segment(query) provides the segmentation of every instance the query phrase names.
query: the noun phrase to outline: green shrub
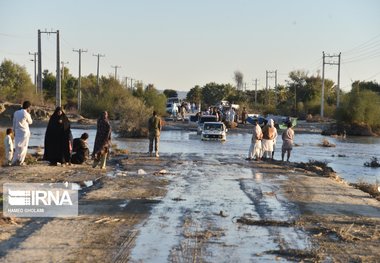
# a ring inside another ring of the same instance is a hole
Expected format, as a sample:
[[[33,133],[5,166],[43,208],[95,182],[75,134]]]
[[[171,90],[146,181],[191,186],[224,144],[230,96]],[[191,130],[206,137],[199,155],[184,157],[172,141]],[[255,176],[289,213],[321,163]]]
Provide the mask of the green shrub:
[[[342,100],[341,107],[337,110],[336,115],[337,120],[341,122],[351,124],[356,123],[360,124],[363,123],[368,125],[372,128],[376,128],[380,127],[380,96],[376,92],[365,90],[359,92],[355,90],[347,94]]]

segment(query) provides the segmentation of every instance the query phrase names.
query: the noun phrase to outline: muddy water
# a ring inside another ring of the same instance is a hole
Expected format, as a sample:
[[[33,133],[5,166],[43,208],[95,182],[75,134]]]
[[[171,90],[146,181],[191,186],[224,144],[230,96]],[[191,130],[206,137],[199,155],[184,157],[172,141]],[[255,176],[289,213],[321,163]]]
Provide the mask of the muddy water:
[[[364,162],[368,161],[375,156],[380,159],[380,138],[370,137],[349,137],[346,139],[341,139],[322,136],[318,134],[296,134],[295,142],[298,146],[292,151],[291,161],[300,162],[306,162],[312,159],[326,162],[345,179],[350,182],[356,182],[360,180],[367,182],[373,183],[380,180],[380,169],[363,167]],[[227,136],[227,141],[223,143],[207,142],[202,142],[195,132],[183,131],[163,131],[161,136],[160,147],[161,154],[186,153],[194,153],[203,156],[216,153],[228,157],[230,156],[235,157],[245,158],[248,150],[251,136],[248,134],[240,134],[230,132]],[[133,152],[147,152],[148,144],[147,139],[122,139],[114,136],[114,143],[118,144],[119,148],[126,148]],[[46,128],[32,128],[31,146],[43,146],[43,140]],[[78,137],[84,132],[89,133],[90,137],[89,142],[91,150],[96,132],[97,131],[93,130],[72,129],[73,136]],[[332,143],[337,145],[333,148],[319,147],[323,139],[327,139]],[[280,149],[282,142],[279,137],[277,144],[278,149],[275,153],[275,159],[281,159]]]

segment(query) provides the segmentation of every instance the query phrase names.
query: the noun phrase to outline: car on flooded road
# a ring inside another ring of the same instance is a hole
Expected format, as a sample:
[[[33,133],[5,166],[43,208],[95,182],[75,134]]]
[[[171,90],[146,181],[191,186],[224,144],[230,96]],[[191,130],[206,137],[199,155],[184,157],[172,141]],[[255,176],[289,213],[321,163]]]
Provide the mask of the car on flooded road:
[[[205,122],[203,126],[203,129],[201,135],[201,140],[206,141],[225,141],[226,139],[226,134],[227,130],[225,124],[221,122]]]
[[[199,119],[197,123],[197,134],[200,135],[202,134],[203,128],[205,122],[218,122],[218,119],[216,115],[202,115]]]

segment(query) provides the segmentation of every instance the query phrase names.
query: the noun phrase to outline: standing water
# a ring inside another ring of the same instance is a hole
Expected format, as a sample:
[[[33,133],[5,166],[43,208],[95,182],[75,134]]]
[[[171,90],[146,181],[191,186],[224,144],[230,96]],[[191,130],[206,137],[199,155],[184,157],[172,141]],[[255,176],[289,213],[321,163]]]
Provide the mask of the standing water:
[[[380,169],[364,167],[364,162],[368,161],[373,157],[379,157],[380,149],[380,138],[376,137],[349,137],[345,139],[326,137],[319,134],[295,134],[295,144],[298,145],[292,149],[291,162],[307,162],[311,160],[326,162],[343,178],[349,182],[356,182],[360,180],[366,182],[371,183],[380,182]],[[247,133],[233,133],[231,132],[227,134],[227,141],[223,143],[202,141],[195,131],[171,130],[169,131],[162,131],[160,142],[160,152],[163,154],[195,153],[201,155],[213,154],[217,153],[224,156],[246,158],[251,139],[251,135]],[[113,143],[117,144],[118,148],[127,149],[131,152],[137,152],[146,153],[148,150],[148,140],[143,138],[141,139],[131,139],[119,138],[113,134]],[[46,128],[37,128],[31,127],[32,134],[29,146],[39,146],[43,147]],[[84,132],[89,133],[89,141],[90,151],[92,151],[96,130],[94,129],[72,129],[73,137],[79,137]],[[274,158],[280,161],[281,157],[281,148],[282,142],[280,136],[277,140],[277,147]],[[322,139],[327,139],[332,143],[337,147],[321,147]]]

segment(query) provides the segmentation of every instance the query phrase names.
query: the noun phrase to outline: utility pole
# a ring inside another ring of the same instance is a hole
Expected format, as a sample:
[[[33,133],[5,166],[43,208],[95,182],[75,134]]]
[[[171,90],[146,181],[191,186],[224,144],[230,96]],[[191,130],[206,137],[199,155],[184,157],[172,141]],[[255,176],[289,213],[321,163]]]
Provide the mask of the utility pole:
[[[325,54],[323,50],[323,59],[322,76],[322,83],[321,100],[321,111],[320,113],[322,119],[324,116],[324,76],[325,60]]]
[[[60,62],[60,45],[59,34],[59,30],[55,31],[44,31],[38,30],[38,82],[38,88],[42,96],[43,83],[42,85],[42,60],[41,39],[41,35],[42,33],[51,34],[56,34],[57,36],[57,44],[56,42],[57,47],[57,51],[56,74],[56,107],[61,106],[61,83]]]
[[[59,35],[59,31],[58,29],[56,33],[57,35],[57,50],[56,73],[56,105],[57,107],[61,107],[61,79],[60,60],[60,46]]]
[[[37,59],[38,52],[34,52],[34,53],[29,52],[29,55],[33,55],[34,57],[35,58],[30,60],[33,61],[34,61],[34,83],[36,90],[36,95],[38,92],[37,75],[36,71]]]
[[[62,64],[61,69],[62,67],[61,72],[62,70],[61,76],[62,81],[64,78],[64,66],[65,64],[69,64],[69,62],[67,62],[61,61],[61,66]]]
[[[99,88],[99,65],[100,57],[105,57],[105,55],[102,55],[98,53],[98,54],[95,55],[95,54],[92,55],[97,57],[97,85]]]
[[[115,68],[115,80],[117,80],[117,69],[122,67],[120,66],[112,66],[110,67]]]
[[[125,77],[125,84],[127,90],[128,88],[128,77]]]
[[[41,94],[42,96],[42,63],[41,40],[41,30],[38,30],[38,64],[38,72],[37,85],[37,89]]]
[[[322,86],[321,105],[321,114],[320,114],[323,119],[324,115],[324,85],[325,87],[324,78],[325,64],[332,65],[337,65],[338,67],[338,77],[336,89],[337,97],[337,109],[339,106],[340,100],[339,96],[340,92],[340,71],[341,57],[341,53],[340,51],[339,55],[325,55],[324,51],[323,54],[323,58],[322,77]],[[337,58],[338,58],[338,62],[333,61],[332,58],[333,59]],[[332,59],[331,60],[330,61],[326,62],[326,58]]]
[[[134,90],[133,85],[133,80],[135,79],[131,78],[130,79],[131,83],[130,87],[131,85],[131,90],[133,91]]]
[[[275,70],[275,103],[277,106],[277,70]]]
[[[341,57],[341,51],[338,56],[338,74],[337,78],[338,76],[337,85],[337,109],[340,105],[340,73]]]
[[[87,52],[87,50],[79,49],[77,50],[73,49],[74,52],[78,52],[79,54],[79,69],[78,86],[78,104],[77,109],[80,114],[81,111],[81,56],[82,52]]]
[[[269,96],[268,85],[268,79],[270,78],[274,78],[275,80],[275,89],[276,103],[277,101],[277,89],[276,91],[277,85],[277,70],[273,71],[266,71],[266,89],[267,104],[270,104]]]
[[[255,82],[255,106],[257,106],[257,86],[258,80],[256,77]]]

